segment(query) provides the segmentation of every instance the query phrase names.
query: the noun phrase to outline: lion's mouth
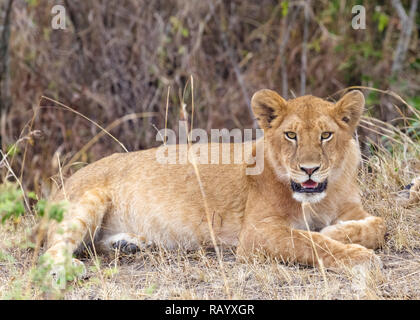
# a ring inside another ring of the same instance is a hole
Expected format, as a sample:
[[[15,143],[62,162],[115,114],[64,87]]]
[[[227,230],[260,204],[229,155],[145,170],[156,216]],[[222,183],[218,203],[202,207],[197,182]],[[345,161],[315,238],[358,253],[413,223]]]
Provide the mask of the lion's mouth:
[[[291,183],[291,187],[294,192],[305,193],[319,193],[324,192],[327,186],[327,180],[321,183],[316,182],[310,179],[306,181],[302,183],[298,183],[293,181],[292,179]]]

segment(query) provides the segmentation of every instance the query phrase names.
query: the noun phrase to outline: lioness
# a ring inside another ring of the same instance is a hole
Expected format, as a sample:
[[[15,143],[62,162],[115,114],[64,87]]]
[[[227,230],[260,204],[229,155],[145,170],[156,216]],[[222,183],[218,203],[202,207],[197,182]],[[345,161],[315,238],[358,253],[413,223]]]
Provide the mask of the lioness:
[[[97,248],[108,250],[118,248],[124,252],[134,252],[152,244],[158,244],[168,248],[195,248],[204,243],[212,242],[204,201],[208,204],[214,236],[219,243],[237,247],[238,256],[245,256],[258,250],[285,261],[332,268],[344,265],[353,266],[377,259],[373,251],[382,244],[386,227],[382,218],[372,216],[363,209],[356,180],[360,157],[359,148],[353,136],[364,108],[364,96],[359,90],[346,93],[336,104],[308,95],[286,101],[274,91],[265,89],[255,93],[252,98],[252,109],[265,133],[264,138],[253,142],[254,149],[264,141],[264,168],[260,175],[246,175],[245,170],[248,165],[245,161],[239,164],[197,164],[201,181],[201,190],[193,164],[161,164],[156,161],[157,148],[142,151],[111,155],[81,169],[68,179],[63,188],[52,195],[52,201],[69,200],[69,207],[63,221],[48,228],[48,253],[57,264],[64,260],[64,252],[73,253],[82,243],[92,240]]]

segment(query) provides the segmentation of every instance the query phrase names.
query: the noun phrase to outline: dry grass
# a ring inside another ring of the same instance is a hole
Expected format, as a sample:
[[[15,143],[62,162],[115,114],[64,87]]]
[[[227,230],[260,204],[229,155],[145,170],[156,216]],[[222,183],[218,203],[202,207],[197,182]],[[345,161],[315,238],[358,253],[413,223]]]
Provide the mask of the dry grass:
[[[364,163],[360,171],[360,184],[362,188],[364,205],[368,212],[385,218],[388,228],[385,246],[377,252],[384,264],[382,274],[374,272],[364,277],[358,273],[350,270],[341,274],[330,272],[324,274],[317,269],[294,265],[288,266],[273,260],[264,260],[258,259],[244,263],[236,261],[233,248],[223,248],[222,253],[223,266],[232,298],[241,299],[420,299],[420,215],[418,205],[407,209],[397,203],[397,194],[419,168],[420,162],[414,151],[410,158],[410,153],[393,155],[384,152],[381,156],[375,157]],[[83,259],[88,268],[88,272],[85,278],[75,283],[61,295],[45,295],[40,286],[29,285],[32,250],[26,247],[27,237],[34,222],[34,217],[27,215],[17,222],[10,221],[0,226],[0,298],[23,298],[34,299],[47,298],[84,299],[219,299],[227,298],[224,282],[220,266],[214,250],[207,248],[192,252],[177,251],[168,253],[163,247],[131,256],[122,256],[117,253],[93,258],[87,254]]]

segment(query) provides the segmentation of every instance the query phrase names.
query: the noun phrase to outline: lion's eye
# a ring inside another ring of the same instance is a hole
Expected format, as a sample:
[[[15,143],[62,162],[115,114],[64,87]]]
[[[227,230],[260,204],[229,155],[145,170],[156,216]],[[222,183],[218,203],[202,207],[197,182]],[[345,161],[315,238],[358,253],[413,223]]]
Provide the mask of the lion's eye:
[[[321,135],[321,140],[329,140],[332,136],[332,132],[323,132]]]
[[[296,140],[297,136],[298,135],[294,132],[285,132],[286,139],[287,138],[291,140]]]

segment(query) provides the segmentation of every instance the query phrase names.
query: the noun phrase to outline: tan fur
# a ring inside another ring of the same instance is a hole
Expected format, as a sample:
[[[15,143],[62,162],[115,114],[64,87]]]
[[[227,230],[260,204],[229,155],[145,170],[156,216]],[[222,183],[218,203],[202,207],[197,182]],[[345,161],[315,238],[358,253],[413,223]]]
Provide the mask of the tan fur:
[[[353,265],[367,262],[374,257],[373,249],[377,248],[383,241],[385,226],[381,218],[371,216],[363,210],[356,181],[357,168],[359,161],[359,148],[352,136],[363,110],[364,98],[359,91],[351,91],[335,104],[312,96],[306,96],[286,101],[273,91],[262,90],[253,95],[252,106],[261,127],[265,130],[264,141],[264,171],[259,175],[245,175],[246,164],[198,164],[217,242],[238,247],[238,255],[244,256],[261,249],[268,254],[286,261],[315,265],[322,263],[325,267],[334,267],[343,263]],[[211,241],[203,200],[192,164],[159,164],[156,160],[156,148],[143,151],[113,155],[89,165],[75,173],[65,184],[64,191],[60,190],[52,197],[52,201],[69,200],[70,206],[64,220],[58,225],[51,226],[48,235],[48,253],[59,263],[61,251],[74,252],[84,242],[94,239],[96,247],[109,251],[115,239],[124,239],[141,247],[157,243],[168,248],[196,248]],[[302,183],[308,176],[298,167],[302,165],[316,165],[321,167],[313,175],[313,179],[329,180],[325,194],[314,197],[303,195],[305,203],[295,200],[291,187],[291,179]],[[320,136],[322,132],[334,132],[331,140],[321,142]],[[297,135],[297,142],[285,138],[285,131],[294,131]],[[253,143],[255,148],[262,140]]]

